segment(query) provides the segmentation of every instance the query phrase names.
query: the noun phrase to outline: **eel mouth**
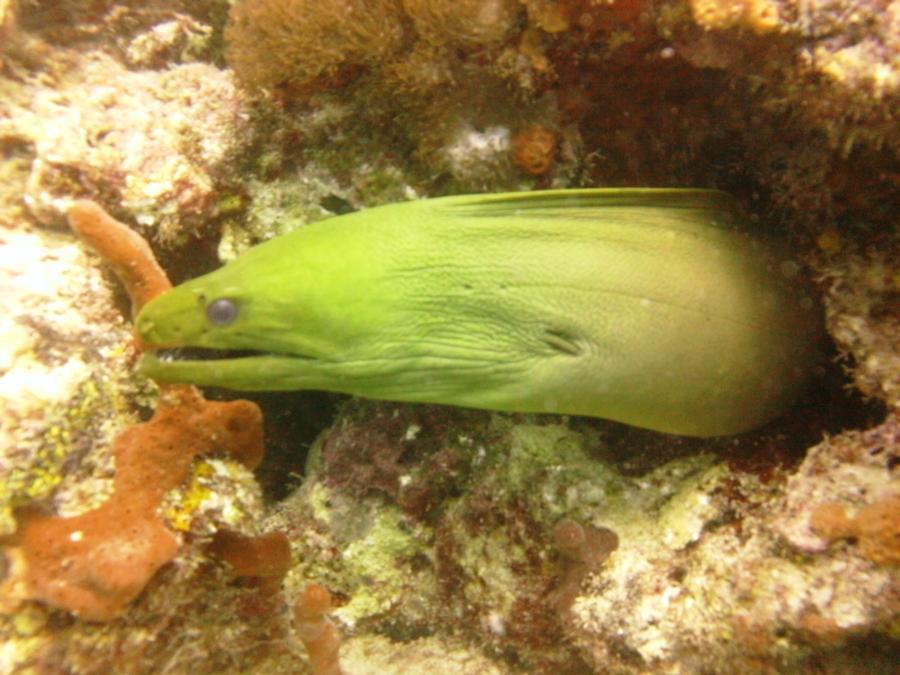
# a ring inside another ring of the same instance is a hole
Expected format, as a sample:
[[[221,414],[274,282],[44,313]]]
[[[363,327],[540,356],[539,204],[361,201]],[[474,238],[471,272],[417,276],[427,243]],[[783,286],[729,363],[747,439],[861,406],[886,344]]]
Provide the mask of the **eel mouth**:
[[[230,360],[258,356],[272,356],[276,354],[259,350],[207,348],[201,347],[166,347],[153,350],[160,361],[173,362],[208,361]],[[278,356],[287,356],[283,354]]]
[[[315,359],[303,355],[276,353],[253,350],[227,350],[212,348],[186,347],[166,347],[144,353],[139,360],[138,368],[141,373],[157,382],[168,383],[183,383],[243,390],[268,390],[289,389],[287,382],[305,364],[315,363]]]

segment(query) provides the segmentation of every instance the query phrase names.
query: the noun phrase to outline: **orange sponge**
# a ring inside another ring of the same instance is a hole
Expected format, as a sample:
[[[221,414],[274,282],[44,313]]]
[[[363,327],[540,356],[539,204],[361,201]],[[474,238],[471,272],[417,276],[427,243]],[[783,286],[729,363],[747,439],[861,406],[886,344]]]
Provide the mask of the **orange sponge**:
[[[139,594],[157,570],[175,556],[180,540],[157,515],[163,497],[187,478],[195,456],[216,451],[229,453],[250,468],[257,466],[263,455],[262,415],[258,407],[249,401],[209,402],[192,385],[162,386],[159,404],[151,420],[126,429],[116,439],[112,448],[116,470],[113,493],[101,506],[73,517],[49,516],[28,508],[19,514],[17,533],[2,543],[9,545],[10,571],[5,585],[8,597],[41,600],[90,620],[108,620],[116,616]],[[171,286],[144,240],[93,202],[76,202],[69,214],[71,226],[107,260],[125,284],[135,309]]]

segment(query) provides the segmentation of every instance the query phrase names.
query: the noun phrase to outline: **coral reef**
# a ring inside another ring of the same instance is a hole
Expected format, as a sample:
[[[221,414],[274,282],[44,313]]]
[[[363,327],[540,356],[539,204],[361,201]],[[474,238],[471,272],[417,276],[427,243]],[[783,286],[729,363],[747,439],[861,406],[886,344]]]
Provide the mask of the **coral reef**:
[[[3,0],[0,3],[0,36],[5,44],[15,28],[16,16],[16,4],[15,0]]]
[[[260,409],[248,401],[207,402],[193,386],[165,387],[151,421],[130,427],[115,438],[112,451],[116,466],[112,494],[98,507],[74,516],[45,516],[32,509],[19,514],[17,531],[6,541],[9,564],[4,593],[7,602],[36,599],[64,608],[87,620],[108,620],[118,615],[139,594],[156,571],[175,556],[179,547],[178,538],[159,517],[159,508],[165,494],[185,481],[194,457],[212,451],[231,452],[253,469],[262,456],[262,433]],[[92,202],[75,202],[68,215],[72,228],[113,266],[126,288],[135,308],[171,286],[156,263],[145,241]]]
[[[341,634],[340,668],[345,673],[696,672],[893,673],[896,669],[898,594],[898,408],[900,401],[898,181],[900,77],[900,6],[895,0],[801,4],[755,0],[395,0],[324,2],[309,0],[0,1],[0,533],[11,556],[0,571],[12,613],[0,618],[0,672],[293,672],[334,668],[335,631]],[[122,318],[128,301],[61,227],[74,198],[96,199],[147,236],[173,279],[195,275],[263,240],[337,213],[403,199],[470,191],[614,185],[714,186],[733,192],[760,230],[784,238],[790,268],[809,270],[816,281],[839,362],[786,418],[765,429],[730,439],[684,440],[600,422],[357,401],[342,402],[335,418],[311,415],[311,398],[268,396],[267,439],[284,445],[265,473],[266,493],[291,496],[264,504],[251,457],[176,452],[157,487],[123,480],[159,457],[160,425],[204,451],[211,445],[195,415],[220,404],[169,390],[156,409],[158,389],[132,375],[137,346]],[[65,605],[106,567],[116,574],[78,597],[83,617],[25,598],[41,596]],[[32,568],[66,583],[42,590],[23,573],[31,550],[46,553]],[[91,545],[114,536],[136,556],[130,559]],[[141,518],[105,518],[131,505],[131,490]],[[302,647],[318,629],[324,653]],[[132,521],[149,533],[134,545]]]
[[[829,331],[843,352],[852,356],[854,363],[852,370],[855,386],[868,396],[882,400],[893,410],[900,408],[900,314],[896,313],[900,281],[896,261],[900,255],[900,237],[896,233],[878,237],[875,241],[860,250],[859,244],[845,241],[834,230],[828,233],[837,238],[833,243],[819,239],[823,254],[816,264],[824,279],[826,287],[824,297]]]
[[[898,565],[898,520],[896,508],[900,487],[895,475],[900,439],[896,412],[877,427],[863,431],[850,431],[825,441],[810,449],[803,464],[789,482],[788,499],[779,527],[788,541],[806,552],[823,553],[831,541],[851,539],[862,557],[878,565]],[[848,507],[854,512],[852,518],[847,512]]]
[[[367,119],[366,134],[388,122],[372,118],[402,119],[402,126],[394,125],[393,135],[405,135],[420,162],[413,163],[417,181],[433,180],[435,167],[449,174],[453,182],[445,187],[447,192],[518,187],[523,179],[512,169],[510,144],[511,128],[527,128],[555,106],[549,98],[528,96],[511,99],[507,94],[510,79],[517,77],[516,35],[524,20],[524,7],[510,0],[478,0],[430,2],[326,3],[247,0],[234,5],[226,31],[228,59],[243,86],[256,95],[263,94],[287,107],[295,106],[298,99],[321,92],[355,92],[363,106],[354,110],[355,116]],[[449,88],[456,92],[452,98],[434,96]],[[279,58],[262,57],[275,52]],[[532,161],[548,163],[546,157]]]
[[[244,525],[241,509],[257,510],[258,494],[243,498],[235,481],[224,482],[229,491],[210,509],[203,494],[191,503],[190,491],[183,494],[175,522],[167,522],[173,510],[162,506],[191,473],[197,455],[223,451],[253,469],[262,459],[262,428],[259,408],[249,401],[209,402],[193,386],[163,386],[156,409],[150,420],[130,427],[116,437],[111,451],[116,464],[111,493],[97,506],[72,515],[46,515],[36,503],[17,510],[17,531],[0,539],[4,547],[3,610],[22,618],[35,613],[25,601],[38,600],[69,611],[85,621],[108,621],[123,614],[164,564],[184,553],[178,529],[189,530],[204,517],[220,522],[207,552],[229,563],[236,576],[255,578],[260,594],[254,605],[258,607],[265,597],[280,594],[281,581],[291,562],[285,535],[275,532],[253,537],[225,528],[222,524]],[[92,202],[81,201],[71,206],[69,218],[73,230],[108,260],[125,287],[135,309],[170,286],[144,240]],[[45,667],[56,668],[62,643],[50,642],[50,649],[41,649],[39,635],[48,628],[39,610],[32,627],[22,634],[30,640],[18,649]],[[87,646],[77,634],[66,649],[71,659]],[[214,475],[213,460],[195,466],[199,474]],[[277,611],[278,603],[267,602],[267,612]]]
[[[0,102],[0,137],[28,148],[31,162],[24,203],[38,221],[60,227],[65,224],[66,199],[77,197],[97,198],[119,204],[159,242],[169,245],[203,237],[210,222],[218,218],[221,193],[229,183],[227,164],[243,146],[245,117],[240,111],[240,96],[227,75],[210,64],[194,62],[172,65],[164,58],[159,71],[127,69],[109,54],[93,52],[87,54],[69,53],[58,57],[46,79],[29,78],[28,84]]]
[[[820,505],[810,517],[810,527],[815,533],[831,541],[841,539],[858,541],[860,555],[878,565],[900,565],[900,520],[897,515],[900,504],[900,495],[890,495],[858,511],[853,518],[848,517],[843,506],[836,502],[830,502]]]
[[[690,4],[693,17],[697,24],[706,30],[722,30],[740,26],[749,28],[755,32],[762,34],[778,29],[780,25],[778,4],[769,0],[692,0]]]
[[[516,25],[520,8],[516,0],[460,0],[456,2],[419,0],[402,0],[403,11],[412,21],[418,35],[426,42],[437,45],[479,46],[484,47],[498,44],[504,41]]]
[[[410,672],[423,673],[440,673],[448,675],[468,675],[472,673],[487,675],[500,675],[507,671],[498,663],[456,638],[441,636],[427,636],[410,640],[394,641],[380,635],[365,635],[348,641],[342,645],[341,654],[342,666],[346,672],[355,675],[403,675]]]
[[[889,149],[895,157],[900,141],[891,113],[900,99],[894,10],[879,2],[858,7],[852,30],[841,31],[843,11],[839,5],[816,5],[800,11],[766,2],[700,2],[657,6],[623,0],[607,4],[587,0],[507,2],[426,3],[389,3],[367,6],[372,15],[356,26],[372,42],[390,46],[345,68],[343,56],[335,58],[343,78],[303,79],[302,74],[323,68],[321,55],[347,46],[339,31],[324,31],[314,3],[243,0],[232,11],[229,46],[257,69],[281,68],[267,58],[269,40],[289,40],[298,61],[293,68],[304,83],[299,92],[275,91],[267,99],[295,113],[310,103],[320,112],[339,101],[364,122],[360,143],[382,145],[370,132],[391,125],[394,136],[384,139],[392,151],[407,154],[400,170],[420,194],[521,188],[530,173],[532,185],[639,184],[712,185],[764,196],[781,219],[821,231],[828,225],[812,213],[839,219],[862,190],[880,205],[885,219],[898,190],[889,154],[875,159],[879,168],[865,169],[867,153]],[[258,95],[257,76],[240,76],[242,64],[231,57],[240,81]],[[545,136],[528,141],[528,129],[554,129],[556,145]],[[482,19],[496,16],[496,34],[484,33]],[[379,42],[379,34],[387,30],[403,37]],[[293,35],[270,27],[291,23]],[[252,26],[233,18],[253,13]],[[847,171],[865,180],[846,180]]]
[[[372,2],[349,0],[333,3],[324,3],[307,0],[263,0],[259,2],[235,3],[225,36],[228,43],[228,59],[240,79],[252,89],[271,90],[280,87],[308,90],[318,81],[320,86],[340,86],[367,64],[380,62],[399,49],[404,39],[402,27],[394,20],[397,4],[394,0],[376,0]]]
[[[204,451],[236,449],[240,452],[260,440],[258,411],[242,403],[206,404],[191,390],[165,393],[152,421],[132,427],[117,437],[112,451],[117,465],[112,495],[96,508],[73,517],[45,516],[30,511],[18,515],[18,528],[7,551],[11,566],[5,596],[9,599],[40,599],[89,620],[107,620],[121,613],[140,592],[159,568],[173,558],[179,549],[177,537],[159,517],[157,512],[164,494],[184,481],[194,457]]]
[[[574,672],[676,668],[677,664],[739,673],[779,664],[807,672],[822,651],[842,646],[853,651],[855,635],[888,635],[900,605],[892,561],[896,544],[896,480],[887,477],[896,458],[896,423],[889,422],[861,438],[856,431],[820,445],[796,468],[780,464],[759,439],[730,442],[728,453],[706,444],[707,454],[655,461],[654,469],[626,477],[609,462],[616,444],[634,445],[611,429],[599,436],[544,422],[515,422],[474,412],[465,417],[465,438],[446,434],[461,425],[447,409],[359,402],[345,408],[332,430],[316,445],[305,485],[283,505],[271,525],[288,528],[296,542],[307,532],[296,573],[307,579],[326,576],[337,594],[350,600],[334,613],[353,633],[374,631],[393,636],[415,636],[433,626],[453,625],[497,659],[505,655],[508,672],[571,668]],[[874,509],[860,508],[849,526],[824,538],[816,533],[814,515],[826,496],[870,494]],[[859,536],[858,544],[829,548],[831,537]],[[889,672],[889,658],[872,658],[874,672]],[[355,472],[340,458],[357,454]]]
[[[102,476],[107,471],[106,460],[93,449],[111,441],[116,426],[135,422],[134,410],[127,404],[128,398],[146,396],[145,387],[132,381],[130,363],[133,353],[130,334],[113,305],[113,296],[97,268],[92,267],[83,249],[55,233],[1,230],[0,235],[0,336],[0,474],[0,534],[9,534],[16,528],[11,509],[29,501],[44,498],[57,489],[70,494],[94,472]],[[103,495],[102,480],[86,490]],[[91,367],[99,357],[106,361],[102,372]]]

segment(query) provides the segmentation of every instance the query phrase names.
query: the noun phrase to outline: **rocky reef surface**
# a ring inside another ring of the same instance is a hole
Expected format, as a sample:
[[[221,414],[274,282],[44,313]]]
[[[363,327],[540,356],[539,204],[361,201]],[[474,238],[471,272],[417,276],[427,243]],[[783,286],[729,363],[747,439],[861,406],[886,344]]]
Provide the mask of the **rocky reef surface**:
[[[790,0],[153,0],[0,0],[0,648],[0,672],[629,673],[894,673],[900,632],[900,161],[900,1],[801,3]],[[136,374],[130,299],[114,273],[130,253],[85,244],[66,228],[74,205],[90,199],[145,238],[173,283],[206,272],[258,242],[338,213],[399,200],[466,192],[643,185],[715,187],[734,193],[763,235],[780,235],[821,296],[833,351],[808,396],[768,427],[733,438],[685,439],[592,420],[341,399],[321,394],[261,395],[211,414],[231,393],[169,391]],[[265,457],[259,465],[257,405],[265,418]]]

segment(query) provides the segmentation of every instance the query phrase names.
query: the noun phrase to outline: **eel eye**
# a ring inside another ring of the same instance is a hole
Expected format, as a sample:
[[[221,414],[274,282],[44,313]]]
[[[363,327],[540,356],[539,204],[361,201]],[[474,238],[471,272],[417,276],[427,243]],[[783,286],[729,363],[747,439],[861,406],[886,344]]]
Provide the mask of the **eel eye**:
[[[230,324],[237,318],[238,312],[238,305],[234,300],[227,298],[219,298],[209,303],[206,308],[206,315],[210,322],[218,326],[225,326]]]

